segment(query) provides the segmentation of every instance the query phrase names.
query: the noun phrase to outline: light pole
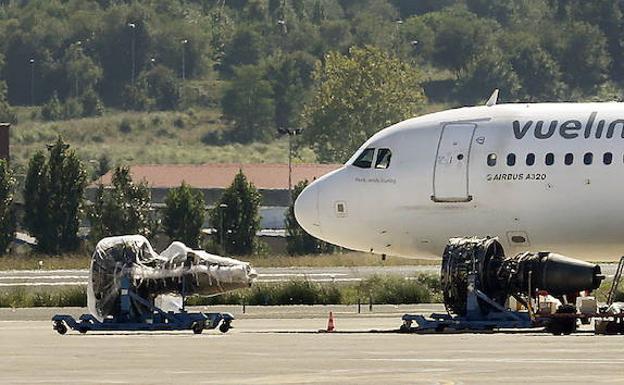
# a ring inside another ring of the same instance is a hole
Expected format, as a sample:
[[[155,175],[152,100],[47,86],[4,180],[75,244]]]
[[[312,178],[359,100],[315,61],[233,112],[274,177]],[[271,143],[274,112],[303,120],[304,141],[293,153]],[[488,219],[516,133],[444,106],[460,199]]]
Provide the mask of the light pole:
[[[222,253],[225,257],[227,253],[226,249],[226,246],[224,240],[224,218],[225,210],[228,206],[227,204],[223,203],[222,202],[219,206],[220,212],[220,241],[222,249]]]
[[[302,128],[278,128],[278,133],[282,135],[288,135],[288,182],[289,200],[292,205],[292,139],[294,136],[302,134],[303,130]]]
[[[135,82],[135,48],[136,24],[134,23],[128,23],[127,26],[132,30],[131,45],[131,57],[132,61],[131,74],[131,83],[134,84]]]
[[[286,21],[282,19],[281,19],[277,21],[277,23],[281,28],[283,33],[286,34],[288,33],[288,29]]]
[[[279,25],[281,29],[281,49],[285,51],[286,51],[286,37],[288,33],[288,27],[286,21],[287,20],[281,19],[277,21],[277,25]]]
[[[34,91],[34,79],[35,81],[34,75],[35,59],[30,57],[29,61],[31,68],[31,74],[30,89],[30,93],[31,105],[34,106],[34,98],[35,100]]]
[[[75,96],[77,99],[79,91],[78,88],[78,73],[77,71],[74,75],[75,85]],[[76,44],[77,50],[81,50],[82,48],[82,43],[81,41],[77,41]]]
[[[188,43],[188,41],[187,39],[183,39],[182,41],[181,39],[182,47],[182,80],[184,83],[186,74],[185,69],[185,55],[186,47]]]
[[[400,39],[400,27],[403,23],[404,22],[400,19],[398,19],[395,21],[396,27],[396,54],[397,58],[399,55],[400,43],[399,45]]]

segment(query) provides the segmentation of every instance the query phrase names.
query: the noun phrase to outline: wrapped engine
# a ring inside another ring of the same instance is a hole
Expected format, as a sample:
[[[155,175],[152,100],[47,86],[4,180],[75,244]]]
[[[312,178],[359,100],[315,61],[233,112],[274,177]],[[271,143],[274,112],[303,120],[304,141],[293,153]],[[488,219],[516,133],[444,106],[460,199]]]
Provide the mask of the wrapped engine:
[[[180,242],[174,242],[160,254],[156,253],[146,238],[139,235],[124,236],[105,238],[98,243],[92,257],[89,280],[87,290],[89,312],[101,321],[108,316],[117,316],[120,311],[120,297],[123,279],[129,280],[133,290],[140,297],[150,302],[160,295],[193,295],[214,296],[234,289],[250,287],[257,275],[247,262],[213,255],[201,250],[190,249]],[[133,301],[132,308],[138,314],[146,311],[145,306],[138,301]]]

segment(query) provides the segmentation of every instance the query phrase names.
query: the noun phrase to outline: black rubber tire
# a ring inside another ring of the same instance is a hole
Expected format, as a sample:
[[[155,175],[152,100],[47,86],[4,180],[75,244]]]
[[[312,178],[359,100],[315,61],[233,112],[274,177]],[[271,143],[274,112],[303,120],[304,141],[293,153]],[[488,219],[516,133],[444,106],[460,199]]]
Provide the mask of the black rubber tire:
[[[230,330],[231,326],[230,322],[223,322],[219,327],[219,331],[222,333],[226,333]]]
[[[198,322],[193,325],[192,330],[194,334],[202,334],[203,331],[205,327],[206,326],[202,323]]]
[[[402,324],[400,327],[399,332],[402,333],[409,333],[411,328],[406,324]]]
[[[86,327],[80,326],[78,329],[79,333],[84,334],[86,334],[88,330]]]
[[[61,335],[62,335],[66,334],[67,330],[67,327],[61,322],[54,324],[54,329]]]

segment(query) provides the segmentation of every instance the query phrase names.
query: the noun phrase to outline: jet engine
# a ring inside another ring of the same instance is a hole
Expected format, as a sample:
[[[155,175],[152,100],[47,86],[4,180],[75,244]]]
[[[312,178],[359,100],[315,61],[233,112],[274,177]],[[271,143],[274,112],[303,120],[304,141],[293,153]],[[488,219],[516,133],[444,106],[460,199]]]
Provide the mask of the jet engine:
[[[195,294],[209,296],[217,295],[238,288],[250,287],[257,275],[248,263],[233,259],[213,255],[201,250],[190,249],[180,242],[174,242],[160,254],[156,253],[146,238],[138,235],[103,238],[97,245],[93,254],[90,269],[90,275],[87,290],[89,312],[101,321],[106,317],[120,315],[120,297],[122,289],[122,280],[128,280],[134,292],[143,300],[132,300],[132,309],[137,315],[147,312],[145,301],[152,303],[156,296],[170,294],[183,296]]]
[[[526,304],[526,299],[533,297],[538,290],[543,290],[556,297],[561,297],[566,294],[575,295],[583,291],[597,289],[605,277],[601,273],[600,266],[549,252],[524,253],[511,257],[506,257],[502,245],[494,238],[452,238],[444,251],[441,273],[441,281],[445,304],[449,313],[461,316],[466,315],[468,291],[474,289],[481,292],[499,305],[503,306],[507,298],[511,296]],[[481,300],[479,304],[483,312],[487,312],[488,304]]]

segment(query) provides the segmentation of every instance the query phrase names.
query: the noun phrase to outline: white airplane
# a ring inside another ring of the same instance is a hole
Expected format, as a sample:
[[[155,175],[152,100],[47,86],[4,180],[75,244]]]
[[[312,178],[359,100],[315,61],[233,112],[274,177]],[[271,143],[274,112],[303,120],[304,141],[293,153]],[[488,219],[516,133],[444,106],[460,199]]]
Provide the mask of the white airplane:
[[[314,181],[300,195],[295,204],[295,216],[306,232],[325,241],[351,249],[385,255],[416,258],[440,257],[449,238],[468,236],[498,236],[509,255],[528,250],[548,250],[587,260],[606,260],[618,258],[624,251],[624,103],[574,103],[496,104],[499,91],[495,91],[485,106],[462,108],[430,114],[400,122],[377,133],[366,142],[343,167]]]

